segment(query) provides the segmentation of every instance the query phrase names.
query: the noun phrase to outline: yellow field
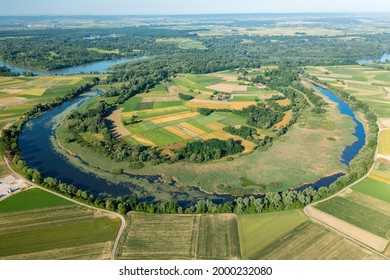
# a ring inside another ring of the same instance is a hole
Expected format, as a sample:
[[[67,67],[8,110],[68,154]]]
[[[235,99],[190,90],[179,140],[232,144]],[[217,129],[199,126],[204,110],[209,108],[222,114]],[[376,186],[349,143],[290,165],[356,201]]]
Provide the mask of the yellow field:
[[[369,177],[375,180],[386,183],[390,184],[390,178],[388,178],[377,175],[370,174]]]
[[[201,108],[220,109],[229,109],[231,108],[231,104],[227,102],[224,103],[216,101],[206,100],[196,99],[194,99],[185,103],[185,106],[191,108]]]
[[[226,126],[222,124],[217,122],[213,122],[215,123],[211,123],[204,126],[206,126],[211,129],[216,130],[221,130]],[[225,133],[228,135],[231,135],[229,134]]]
[[[21,92],[20,93],[20,94],[27,95],[40,96],[44,94],[46,90],[46,88],[33,88],[35,89],[31,89],[25,90]]]
[[[279,104],[279,105],[284,107],[290,105],[291,103],[292,102],[288,99],[284,99],[286,100],[278,100],[275,102]]]
[[[185,107],[183,106],[171,106],[173,107],[168,107],[155,109],[137,110],[137,114],[139,115],[151,113],[152,112],[157,114],[157,113],[162,115],[165,113],[170,112],[173,110],[185,109]],[[123,112],[122,111],[121,116],[125,118],[127,117],[130,117],[135,114],[133,113],[135,112]],[[143,118],[144,121],[150,120],[155,118],[157,117],[153,117],[149,118]]]
[[[242,85],[232,84],[218,83],[220,84],[211,85],[213,86],[209,86],[206,88],[218,91],[230,93],[234,91],[247,91],[247,86]]]
[[[159,124],[167,122],[179,120],[181,119],[194,117],[199,115],[199,113],[197,112],[190,112],[186,113],[183,113],[171,115],[165,116],[167,117],[159,117],[151,121],[155,124]]]
[[[184,122],[179,124],[181,125],[181,126],[199,135],[205,134],[206,132],[188,123]]]
[[[252,105],[256,105],[256,102],[254,101],[250,101],[246,102],[233,102],[229,103],[231,104],[231,109],[238,110],[240,110],[247,107]]]
[[[176,127],[172,126],[165,126],[164,129],[180,137],[181,138],[185,139],[189,139],[193,137],[189,135],[184,132]]]
[[[155,144],[151,141],[141,136],[134,134],[130,135],[138,142],[146,146],[156,146],[156,144]]]
[[[292,110],[288,110],[290,111],[285,112],[285,117],[284,115],[283,120],[275,125],[276,128],[280,128],[287,125],[291,120],[292,118]]]
[[[380,154],[388,156],[390,155],[390,129],[386,130],[385,130],[380,133],[379,143],[378,152]]]

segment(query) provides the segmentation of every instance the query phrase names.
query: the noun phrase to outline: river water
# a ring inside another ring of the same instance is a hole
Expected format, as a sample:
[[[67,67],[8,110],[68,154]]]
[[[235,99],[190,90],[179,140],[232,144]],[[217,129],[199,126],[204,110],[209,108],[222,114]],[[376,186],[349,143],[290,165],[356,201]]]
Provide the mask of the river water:
[[[82,73],[108,73],[108,68],[114,65],[131,61],[145,59],[149,57],[143,56],[144,57],[127,58],[123,58],[115,60],[107,60],[96,62],[89,63],[73,67],[67,68],[51,71],[41,71],[20,67],[11,65],[0,60],[0,66],[5,66],[9,68],[11,72],[23,74],[21,73],[26,72],[31,72],[35,74],[35,75],[44,76],[66,75],[70,75]]]
[[[80,162],[77,166],[70,162],[69,158],[61,153],[54,143],[55,131],[59,123],[73,110],[77,108],[88,99],[94,97],[98,93],[89,93],[74,101],[66,102],[61,106],[45,112],[39,117],[31,119],[28,124],[24,126],[19,138],[19,145],[22,156],[30,167],[39,169],[45,177],[54,177],[96,195],[109,196],[121,196],[125,198],[131,196],[136,196],[141,199],[149,202],[156,201],[176,201],[183,206],[193,205],[197,201],[201,199],[209,199],[217,203],[234,200],[235,196],[210,194],[204,193],[198,188],[180,188],[173,184],[162,183],[159,176],[146,176],[122,174],[116,175],[100,170],[96,173],[91,171],[92,167]],[[357,119],[354,113],[349,106],[326,89],[319,88],[322,93],[338,104],[341,113],[349,115],[356,122],[355,134],[357,141],[345,148],[341,155],[341,162],[348,165],[364,145],[365,141],[365,132],[363,126]],[[310,187],[317,189],[322,186],[328,186],[343,174],[340,173],[321,178],[316,182],[299,186],[298,191]],[[96,174],[102,174],[101,178]]]
[[[390,53],[386,53],[384,54],[383,54],[381,58],[377,59],[361,59],[357,61],[360,64],[372,63],[377,62],[385,63],[386,62],[390,62]]]

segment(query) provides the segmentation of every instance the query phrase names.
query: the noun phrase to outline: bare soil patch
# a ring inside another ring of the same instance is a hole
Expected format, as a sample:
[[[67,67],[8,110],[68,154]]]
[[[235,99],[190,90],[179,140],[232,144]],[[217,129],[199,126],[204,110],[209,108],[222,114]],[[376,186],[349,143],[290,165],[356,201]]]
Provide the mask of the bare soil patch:
[[[123,137],[121,136],[126,136],[131,134],[122,123],[121,120],[121,112],[123,111],[123,107],[112,112],[110,116],[107,117],[107,119],[112,121],[115,124],[114,131],[118,136]]]

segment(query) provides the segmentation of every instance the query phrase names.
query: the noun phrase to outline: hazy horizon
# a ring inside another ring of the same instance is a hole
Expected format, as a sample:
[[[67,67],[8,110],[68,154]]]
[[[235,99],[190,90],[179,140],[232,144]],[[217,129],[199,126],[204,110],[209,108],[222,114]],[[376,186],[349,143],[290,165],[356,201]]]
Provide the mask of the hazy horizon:
[[[190,15],[229,14],[281,14],[320,13],[361,14],[376,13],[383,14],[390,13],[390,1],[386,0],[373,0],[369,1],[365,0],[329,0],[325,2],[319,2],[308,0],[276,0],[272,1],[258,0],[243,0],[239,2],[232,0],[218,1],[200,0],[196,1],[190,0],[112,0],[109,2],[103,1],[83,0],[53,1],[47,0],[24,0],[14,1],[6,0],[1,5],[0,16],[147,16]]]

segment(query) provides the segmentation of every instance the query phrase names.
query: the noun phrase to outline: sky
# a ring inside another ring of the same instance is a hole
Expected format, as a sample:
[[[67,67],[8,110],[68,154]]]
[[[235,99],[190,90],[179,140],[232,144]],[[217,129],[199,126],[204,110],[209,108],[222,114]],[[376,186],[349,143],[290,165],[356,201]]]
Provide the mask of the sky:
[[[0,0],[0,15],[6,16],[9,15],[155,15],[160,14],[164,15],[185,14],[207,14],[230,13],[288,13],[311,12],[371,12],[390,13],[390,0],[328,0],[324,1],[310,0]]]

